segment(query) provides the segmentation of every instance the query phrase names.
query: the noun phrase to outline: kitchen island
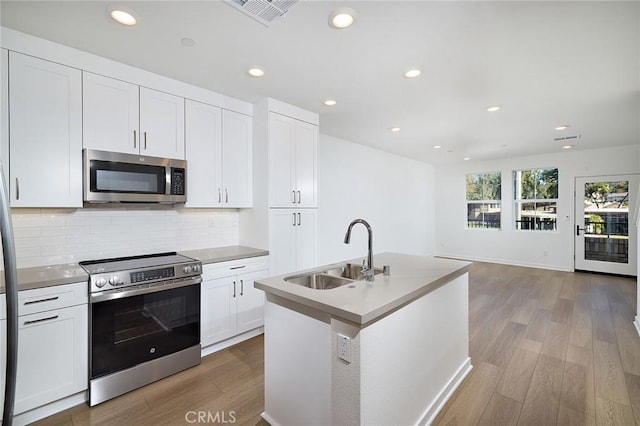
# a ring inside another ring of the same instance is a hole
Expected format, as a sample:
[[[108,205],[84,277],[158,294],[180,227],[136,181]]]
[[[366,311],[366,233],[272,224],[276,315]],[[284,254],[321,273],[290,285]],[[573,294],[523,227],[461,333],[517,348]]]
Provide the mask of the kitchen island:
[[[468,347],[468,273],[471,263],[456,260],[388,253],[374,255],[374,265],[390,265],[390,275],[377,274],[374,282],[358,280],[339,287],[325,290],[311,288],[285,280],[291,275],[303,275],[305,271],[256,281],[255,286],[266,293],[265,316],[265,410],[262,417],[272,425],[307,424],[327,425],[410,424],[426,424],[430,422],[471,369]],[[339,270],[343,263],[316,268],[305,272]],[[358,264],[361,258],[350,262]]]

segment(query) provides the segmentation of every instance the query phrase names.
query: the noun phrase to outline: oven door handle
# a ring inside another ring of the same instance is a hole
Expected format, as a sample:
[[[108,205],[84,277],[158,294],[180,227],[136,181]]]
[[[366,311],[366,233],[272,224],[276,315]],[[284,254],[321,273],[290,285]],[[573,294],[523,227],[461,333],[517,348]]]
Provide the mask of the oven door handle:
[[[142,288],[138,287],[128,290],[118,291],[120,290],[109,290],[101,292],[96,292],[90,295],[90,303],[95,303],[129,297],[163,291],[183,287],[200,284],[203,281],[200,275],[195,277],[191,277],[174,280],[170,284],[158,285]]]

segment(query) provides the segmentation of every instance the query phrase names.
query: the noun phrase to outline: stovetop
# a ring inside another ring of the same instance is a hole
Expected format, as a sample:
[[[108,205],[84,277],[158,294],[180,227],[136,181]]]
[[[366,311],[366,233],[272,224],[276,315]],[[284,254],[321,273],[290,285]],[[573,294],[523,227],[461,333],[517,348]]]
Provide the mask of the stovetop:
[[[195,261],[196,260],[173,252],[162,253],[106,259],[86,261],[79,262],[79,265],[89,274],[95,274],[115,272],[158,266],[169,266],[182,263]]]

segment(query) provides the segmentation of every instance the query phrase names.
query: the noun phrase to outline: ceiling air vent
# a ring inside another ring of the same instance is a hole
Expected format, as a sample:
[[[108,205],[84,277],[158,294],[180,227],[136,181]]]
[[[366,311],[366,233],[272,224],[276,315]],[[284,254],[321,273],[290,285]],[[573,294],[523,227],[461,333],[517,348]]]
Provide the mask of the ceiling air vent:
[[[581,135],[572,135],[574,136],[570,136],[554,138],[554,141],[558,142],[562,141],[566,141],[573,140],[581,138]]]
[[[233,6],[252,18],[266,26],[269,26],[278,19],[286,14],[289,9],[299,1],[297,0],[224,0],[229,4]]]

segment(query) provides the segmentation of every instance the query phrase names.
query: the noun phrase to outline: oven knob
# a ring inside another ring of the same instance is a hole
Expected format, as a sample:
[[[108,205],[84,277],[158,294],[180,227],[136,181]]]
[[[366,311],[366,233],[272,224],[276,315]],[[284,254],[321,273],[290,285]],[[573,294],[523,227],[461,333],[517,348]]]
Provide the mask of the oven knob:
[[[117,276],[113,276],[109,279],[109,283],[114,286],[119,284],[119,278]]]
[[[199,264],[195,264],[194,266],[193,264],[193,271],[197,273],[199,273],[201,269],[201,266]]]
[[[95,285],[99,288],[102,288],[107,282],[104,278],[99,278],[95,281]]]
[[[187,274],[191,273],[193,268],[192,267],[191,265],[187,265],[183,267],[183,271],[186,275]]]

